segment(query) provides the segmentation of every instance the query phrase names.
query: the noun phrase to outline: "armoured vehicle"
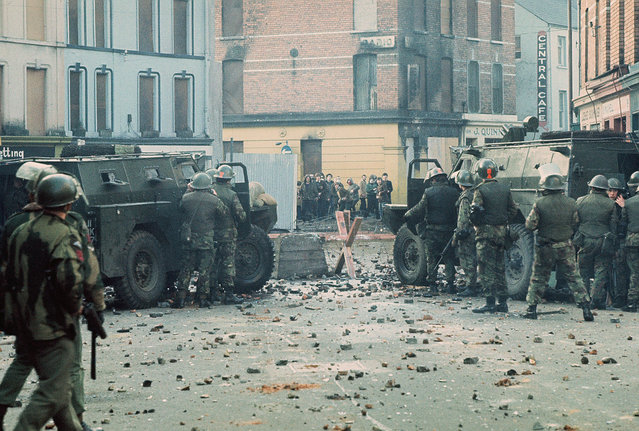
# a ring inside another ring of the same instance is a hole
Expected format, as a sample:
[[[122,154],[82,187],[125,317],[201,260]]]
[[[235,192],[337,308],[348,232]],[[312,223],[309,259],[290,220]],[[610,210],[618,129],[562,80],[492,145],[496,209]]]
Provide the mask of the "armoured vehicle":
[[[474,172],[474,164],[481,158],[492,158],[499,167],[497,179],[511,188],[513,198],[520,208],[511,228],[520,237],[507,252],[506,272],[509,294],[515,298],[524,298],[532,270],[534,237],[523,225],[538,195],[540,175],[538,168],[549,163],[555,164],[566,180],[566,191],[568,196],[575,198],[588,193],[588,181],[597,174],[602,174],[609,178],[617,178],[625,184],[631,173],[639,168],[639,150],[633,137],[611,132],[576,131],[572,132],[553,132],[542,134],[540,140],[496,143],[477,147],[463,147],[451,148],[453,159],[452,178],[461,168]],[[421,284],[426,270],[425,257],[420,238],[409,230],[403,221],[403,214],[420,200],[425,185],[419,176],[428,170],[418,168],[422,164],[439,165],[436,160],[418,159],[409,163],[407,189],[407,205],[387,205],[382,218],[385,224],[396,236],[394,247],[394,263],[399,277],[405,284]],[[561,284],[556,288],[561,289]]]
[[[105,285],[114,286],[117,299],[128,308],[153,307],[176,278],[179,271],[181,250],[178,233],[181,222],[177,216],[179,202],[192,176],[201,169],[193,156],[185,153],[165,154],[139,154],[24,159],[0,162],[0,189],[5,207],[20,184],[14,181],[16,169],[28,160],[54,165],[59,171],[71,173],[80,181],[86,198],[77,201],[72,209],[84,215],[97,252]],[[270,277],[274,262],[273,245],[267,234],[277,221],[276,208],[272,206],[251,209],[249,199],[249,183],[246,168],[240,163],[232,163],[240,174],[233,185],[248,216],[246,225],[241,226],[236,255],[237,278],[236,285],[241,291],[260,289]],[[3,208],[2,221],[10,214],[9,208]]]

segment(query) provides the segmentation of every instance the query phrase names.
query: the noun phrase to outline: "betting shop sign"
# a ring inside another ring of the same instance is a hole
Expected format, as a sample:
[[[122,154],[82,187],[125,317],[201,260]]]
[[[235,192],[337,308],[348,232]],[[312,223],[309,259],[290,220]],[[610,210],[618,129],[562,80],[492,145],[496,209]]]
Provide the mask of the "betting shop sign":
[[[548,49],[547,36],[545,31],[539,31],[537,38],[537,116],[539,120],[539,126],[545,126],[547,123],[547,54]]]

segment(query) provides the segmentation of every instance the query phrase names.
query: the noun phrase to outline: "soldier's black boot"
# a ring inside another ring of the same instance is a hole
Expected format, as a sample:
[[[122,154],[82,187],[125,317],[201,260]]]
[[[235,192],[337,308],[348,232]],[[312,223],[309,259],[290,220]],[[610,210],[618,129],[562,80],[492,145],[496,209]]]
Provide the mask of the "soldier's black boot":
[[[4,430],[3,425],[3,421],[7,411],[8,407],[7,405],[0,405],[0,431],[2,431]]]
[[[171,304],[171,308],[180,309],[184,308],[185,302],[185,298],[176,298],[172,305]]]
[[[474,286],[468,286],[462,291],[458,294],[458,296],[463,297],[470,297],[477,296],[479,293],[479,289]]]
[[[198,300],[198,306],[201,308],[210,308],[212,304],[211,303],[208,298],[204,297],[203,297]]]
[[[507,298],[509,297],[505,296],[501,296],[500,295],[498,304],[494,307],[494,312],[508,312]]]
[[[225,292],[224,299],[223,303],[227,305],[232,304],[241,304],[245,301],[243,299],[235,295],[231,292]]]
[[[491,296],[487,296],[486,299],[486,303],[483,307],[471,310],[473,311],[471,312],[478,313],[491,313],[495,311],[495,297]]]
[[[637,304],[635,303],[629,303],[621,309],[623,310],[621,311],[628,312],[637,312]]]
[[[450,294],[456,294],[457,292],[457,290],[454,284],[454,280],[448,280],[447,283],[447,292]]]
[[[527,309],[525,314],[523,316],[524,318],[529,319],[534,319],[536,320],[538,318],[537,313],[537,305],[535,304],[533,305],[529,305]]]
[[[583,311],[583,316],[585,321],[594,321],[594,317],[590,308],[590,304],[587,302],[585,302],[580,305]]]

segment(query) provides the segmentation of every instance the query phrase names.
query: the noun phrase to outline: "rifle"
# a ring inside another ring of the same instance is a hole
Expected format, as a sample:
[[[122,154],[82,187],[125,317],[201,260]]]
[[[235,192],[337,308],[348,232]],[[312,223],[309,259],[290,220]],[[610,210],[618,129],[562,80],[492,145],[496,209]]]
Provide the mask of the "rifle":
[[[82,313],[86,320],[88,329],[92,332],[91,353],[91,379],[96,380],[96,340],[98,336],[102,339],[106,339],[107,335],[97,311],[96,311],[93,303],[86,303],[83,308],[83,312]]]
[[[448,241],[446,245],[440,254],[438,259],[432,270],[434,271],[434,273],[428,275],[432,276],[436,276],[438,268],[444,258],[449,251],[452,245],[453,241],[455,237],[455,230]]]

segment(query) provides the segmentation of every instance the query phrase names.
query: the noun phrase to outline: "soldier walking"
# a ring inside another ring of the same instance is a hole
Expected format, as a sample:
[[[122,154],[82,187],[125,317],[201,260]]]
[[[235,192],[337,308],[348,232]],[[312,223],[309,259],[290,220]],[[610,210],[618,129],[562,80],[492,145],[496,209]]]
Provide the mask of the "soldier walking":
[[[541,179],[540,184],[542,191],[542,197],[538,198],[526,220],[525,227],[532,232],[537,231],[533,269],[526,298],[528,307],[524,317],[530,319],[537,319],[537,305],[541,300],[552,270],[556,265],[557,271],[561,271],[574,295],[575,301],[583,310],[584,321],[594,321],[593,315],[590,309],[589,299],[582,280],[577,270],[574,248],[570,239],[579,221],[576,202],[563,194],[564,186],[563,178],[559,175],[553,174]]]
[[[577,199],[577,208],[579,216],[579,225],[575,240],[578,249],[577,259],[581,276],[586,287],[592,299],[591,308],[605,309],[607,298],[606,288],[612,256],[615,251],[615,247],[618,218],[615,209],[615,203],[607,197],[608,181],[603,175],[595,175],[588,184],[590,188],[590,193]],[[590,279],[594,279],[594,286],[590,289]]]
[[[517,213],[517,207],[514,202],[509,188],[496,180],[498,168],[493,160],[485,158],[477,161],[477,174],[483,181],[475,188],[471,208],[471,221],[475,227],[476,246],[478,265],[478,272],[483,291],[486,295],[486,306],[471,310],[476,313],[497,312],[508,312],[507,300],[508,296],[506,284],[504,256],[508,222],[514,218]],[[500,301],[496,304],[496,298]]]
[[[212,191],[212,181],[209,175],[203,172],[199,172],[194,175],[190,184],[192,190],[185,193],[180,203],[180,209],[183,222],[182,232],[191,232],[183,237],[184,259],[178,280],[178,291],[176,301],[173,305],[174,308],[184,308],[185,300],[193,271],[198,271],[197,292],[198,303],[202,308],[210,305],[209,300],[211,273],[215,260],[215,230],[220,220],[230,217],[228,209]]]
[[[431,187],[426,188],[419,203],[404,214],[407,221],[414,224],[423,222],[426,227],[423,236],[427,258],[427,284],[433,292],[437,292],[436,282],[437,278],[437,263],[448,243],[452,238],[457,217],[455,207],[458,196],[458,191],[448,184],[447,176],[441,168],[433,168],[428,173],[426,180],[430,182]],[[443,257],[448,293],[455,293],[454,282],[455,275],[454,258],[451,246]]]
[[[234,294],[235,285],[234,280],[236,272],[235,267],[235,258],[237,235],[237,227],[246,222],[247,216],[236,193],[232,188],[231,181],[235,174],[229,165],[221,165],[214,174],[215,182],[212,187],[229,211],[229,216],[218,218],[215,233],[216,250],[215,255],[215,264],[211,271],[212,288],[211,297],[214,300],[221,297],[223,304],[239,304],[244,301]],[[218,281],[223,292],[223,296],[217,292]]]
[[[463,191],[456,202],[457,212],[457,226],[455,232],[455,245],[460,264],[464,272],[464,290],[458,295],[464,297],[477,295],[480,292],[477,284],[477,259],[474,227],[470,221],[470,208],[473,197],[474,180],[471,172],[467,170],[460,170],[456,178],[456,182]]]
[[[636,194],[626,201],[622,211],[622,219],[627,227],[627,233],[625,239],[625,251],[626,259],[630,272],[630,279],[627,297],[627,305],[621,309],[628,312],[636,312],[639,305],[639,194]]]

